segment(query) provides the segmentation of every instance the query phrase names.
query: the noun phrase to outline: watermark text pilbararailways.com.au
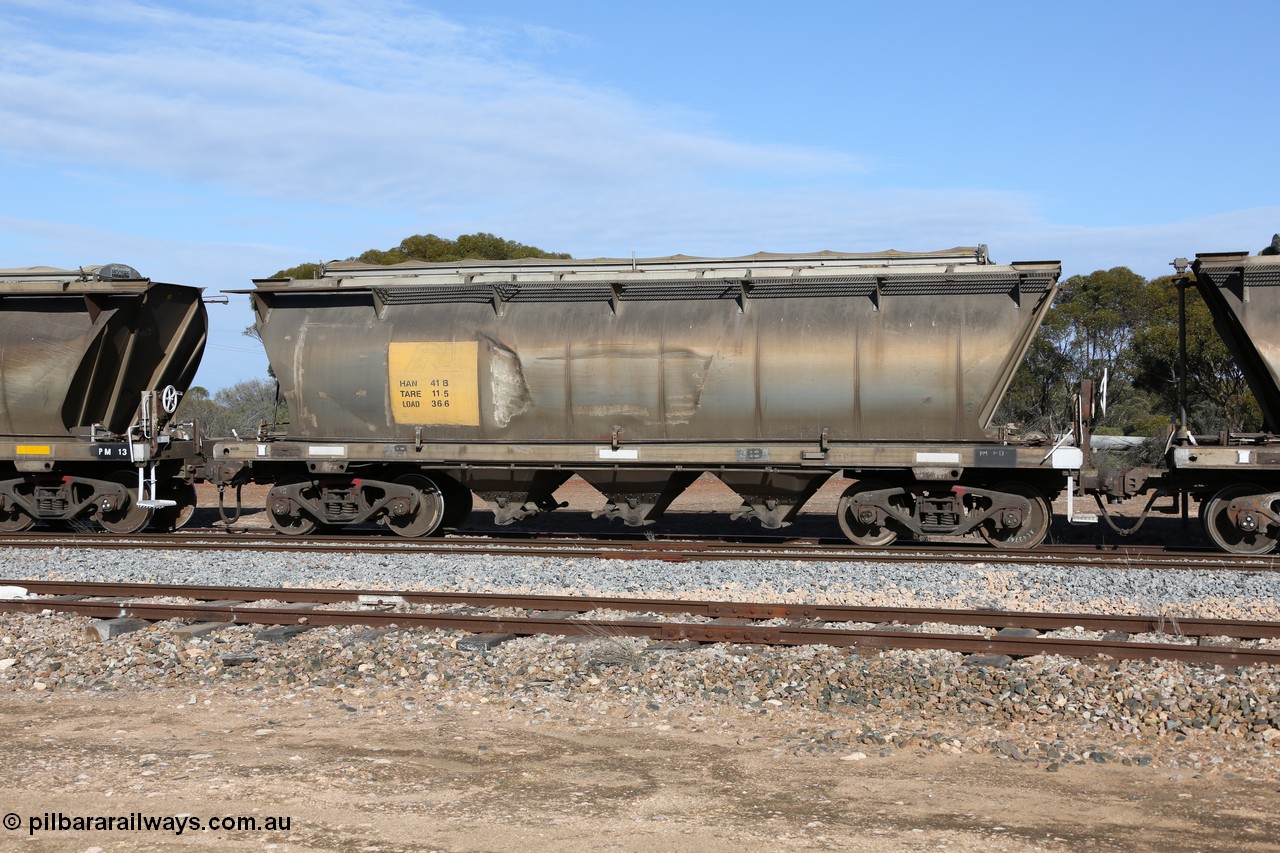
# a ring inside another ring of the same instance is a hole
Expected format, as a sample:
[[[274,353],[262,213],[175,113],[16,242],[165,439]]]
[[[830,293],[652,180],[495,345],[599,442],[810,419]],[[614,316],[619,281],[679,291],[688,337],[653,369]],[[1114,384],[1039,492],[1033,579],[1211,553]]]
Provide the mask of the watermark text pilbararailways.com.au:
[[[5,830],[17,831],[23,828],[30,837],[40,833],[77,832],[164,832],[179,836],[187,832],[221,831],[234,832],[290,831],[292,823],[291,816],[216,815],[203,817],[187,814],[155,815],[138,812],[95,815],[56,811],[23,816],[13,812],[6,813],[0,821]]]

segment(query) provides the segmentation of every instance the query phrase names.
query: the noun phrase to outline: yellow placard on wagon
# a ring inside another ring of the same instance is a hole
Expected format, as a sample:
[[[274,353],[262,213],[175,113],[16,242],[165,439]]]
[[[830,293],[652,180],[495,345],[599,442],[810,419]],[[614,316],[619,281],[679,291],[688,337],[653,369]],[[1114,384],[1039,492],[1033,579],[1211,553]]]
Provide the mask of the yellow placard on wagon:
[[[479,426],[478,367],[478,343],[474,341],[457,342],[393,342],[389,344],[388,363],[391,409],[396,423],[423,425],[462,426]]]
[[[52,455],[52,448],[48,445],[16,445],[16,455]]]

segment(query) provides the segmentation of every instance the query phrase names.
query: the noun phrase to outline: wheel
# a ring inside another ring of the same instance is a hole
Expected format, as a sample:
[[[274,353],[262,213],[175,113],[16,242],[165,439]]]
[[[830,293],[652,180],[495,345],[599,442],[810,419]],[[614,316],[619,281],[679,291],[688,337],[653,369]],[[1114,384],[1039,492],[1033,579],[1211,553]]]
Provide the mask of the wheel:
[[[470,517],[472,510],[472,492],[452,478],[447,476],[441,476],[434,481],[443,493],[445,507],[440,527],[447,529],[454,529],[462,525]]]
[[[100,502],[97,514],[98,523],[106,530],[117,535],[129,535],[142,530],[152,521],[153,509],[137,505],[136,495],[131,490],[137,486],[137,476],[134,472],[123,471],[110,475],[107,479],[121,484],[124,488],[124,497],[119,504],[109,509],[103,509]]]
[[[847,488],[838,501],[837,518],[840,527],[848,539],[856,544],[867,547],[882,547],[892,544],[899,537],[899,531],[890,520],[881,525],[874,522],[864,523],[857,518],[854,509],[859,494],[889,488],[888,484],[881,481],[869,480],[861,480]]]
[[[291,536],[300,536],[310,533],[316,529],[318,522],[295,505],[293,501],[282,496],[277,496],[274,489],[267,497],[266,506],[267,514],[271,524],[278,532]]]
[[[397,534],[404,537],[417,537],[429,535],[440,527],[444,514],[445,501],[444,494],[436,483],[426,476],[415,474],[407,474],[394,480],[398,484],[410,486],[418,490],[418,504],[414,511],[399,515],[388,513],[386,517],[388,526]]]
[[[7,510],[0,510],[0,533],[14,533],[29,530],[36,524],[36,520],[16,505]]]
[[[1200,514],[1205,531],[1212,541],[1225,551],[1244,555],[1260,555],[1269,553],[1276,548],[1277,540],[1267,532],[1266,525],[1256,531],[1248,532],[1241,530],[1232,523],[1227,511],[1231,501],[1241,497],[1265,493],[1262,487],[1246,484],[1238,484],[1225,487],[1208,500],[1201,503]]]
[[[158,491],[161,498],[176,501],[176,506],[160,508],[154,511],[151,525],[153,529],[162,532],[168,532],[182,528],[189,522],[196,509],[197,499],[195,487],[191,484],[179,481],[169,481],[161,484]]]
[[[303,514],[293,514],[279,515],[270,511],[269,518],[272,525],[277,531],[289,536],[299,536],[307,534],[316,529],[318,522]]]
[[[1021,525],[1016,528],[996,527],[991,521],[979,528],[979,533],[986,542],[1000,548],[1015,550],[1024,550],[1034,548],[1041,544],[1047,536],[1052,516],[1049,503],[1041,493],[1033,487],[1021,482],[1010,482],[996,486],[991,490],[1013,494],[1026,498],[1031,504],[1030,512],[1022,521]]]

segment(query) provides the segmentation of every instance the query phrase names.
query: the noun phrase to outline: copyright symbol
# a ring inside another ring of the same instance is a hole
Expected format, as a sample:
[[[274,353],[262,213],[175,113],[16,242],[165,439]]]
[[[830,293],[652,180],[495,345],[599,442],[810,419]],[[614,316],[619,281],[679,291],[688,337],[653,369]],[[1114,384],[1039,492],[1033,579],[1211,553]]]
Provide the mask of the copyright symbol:
[[[3,820],[3,824],[6,829],[11,830],[16,830],[20,827],[21,821],[20,816],[13,812],[5,814]]]

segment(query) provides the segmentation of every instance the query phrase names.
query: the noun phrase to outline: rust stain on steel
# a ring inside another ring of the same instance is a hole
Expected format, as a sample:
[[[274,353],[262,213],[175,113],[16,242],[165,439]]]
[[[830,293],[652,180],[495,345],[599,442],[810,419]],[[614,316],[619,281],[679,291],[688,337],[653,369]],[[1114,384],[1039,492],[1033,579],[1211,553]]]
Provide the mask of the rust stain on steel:
[[[666,562],[687,562],[688,558],[682,554],[665,551],[603,551],[598,554],[599,559],[610,559],[623,561],[642,560],[656,560]]]
[[[404,628],[443,628],[478,633],[577,635],[630,635],[653,639],[793,645],[823,644],[837,647],[929,649],[939,648],[966,653],[984,652],[1023,656],[1047,653],[1084,657],[1105,656],[1129,659],[1163,658],[1189,661],[1244,664],[1280,664],[1280,649],[1248,649],[1167,644],[1036,638],[987,638],[965,635],[749,625],[720,625],[701,623],[669,623],[634,620],[593,620],[535,617],[487,617],[480,615],[321,610],[207,605],[175,605],[90,601],[20,600],[0,601],[0,609],[23,612],[60,611],[105,617],[161,620],[178,618],[250,624],[325,626],[358,624]]]
[[[134,598],[160,596],[249,601],[285,598],[293,602],[326,603],[379,600],[425,605],[464,604],[476,606],[586,612],[597,609],[661,613],[681,613],[720,618],[800,618],[836,622],[931,622],[992,627],[1033,627],[1043,631],[1076,626],[1091,630],[1137,633],[1162,632],[1169,619],[1156,615],[1131,615],[979,610],[966,611],[937,608],[894,608],[838,605],[571,596],[343,589],[251,587],[0,579],[0,585],[20,586],[42,595],[116,596]],[[1245,639],[1280,638],[1280,622],[1187,618],[1177,620],[1180,632],[1194,636],[1232,636]]]

